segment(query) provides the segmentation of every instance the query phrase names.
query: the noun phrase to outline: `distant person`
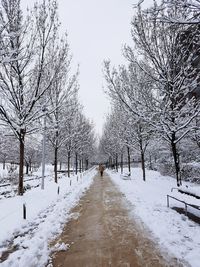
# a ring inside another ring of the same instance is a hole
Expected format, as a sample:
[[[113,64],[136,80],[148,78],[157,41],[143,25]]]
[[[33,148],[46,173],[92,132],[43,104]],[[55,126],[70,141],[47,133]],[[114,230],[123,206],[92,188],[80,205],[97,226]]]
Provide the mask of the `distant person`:
[[[99,170],[101,177],[103,177],[104,167],[101,163],[99,166]]]

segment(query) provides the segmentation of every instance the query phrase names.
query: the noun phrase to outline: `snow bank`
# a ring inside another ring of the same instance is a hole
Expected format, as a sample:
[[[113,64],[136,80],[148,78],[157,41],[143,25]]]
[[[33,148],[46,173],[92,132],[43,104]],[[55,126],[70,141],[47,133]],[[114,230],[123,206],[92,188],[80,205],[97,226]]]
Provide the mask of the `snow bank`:
[[[141,218],[142,220],[151,231],[159,243],[162,248],[166,248],[178,258],[189,263],[193,267],[199,267],[200,243],[200,226],[187,218],[185,215],[181,215],[175,211],[167,207],[167,203],[166,198],[167,194],[180,198],[189,203],[193,201],[196,205],[200,205],[200,200],[194,198],[177,192],[177,189],[171,192],[171,188],[175,186],[176,183],[174,178],[161,176],[160,173],[153,171],[147,171],[146,183],[142,179],[142,171],[138,168],[133,168],[132,171],[131,180],[123,180],[118,173],[108,172],[112,179],[118,186],[120,190],[133,205],[133,213]],[[175,200],[170,199],[170,206],[179,205]],[[198,185],[193,191],[200,191],[200,187]],[[184,183],[195,188],[194,184]]]
[[[83,175],[79,175],[79,180],[76,175],[70,179],[66,177],[60,178],[57,185],[52,181],[46,181],[45,186],[45,191],[38,188],[33,189],[26,193],[21,197],[19,196],[8,199],[0,200],[0,208],[1,212],[0,217],[0,254],[8,248],[14,246],[17,248],[15,252],[11,253],[7,260],[0,264],[3,267],[42,267],[47,263],[50,250],[48,246],[49,242],[62,232],[64,225],[70,217],[69,212],[78,202],[83,193],[89,188],[92,183],[96,171],[93,169]],[[27,220],[23,220],[22,215],[22,209],[24,203],[27,209]],[[58,196],[58,185],[60,190]],[[70,180],[72,181],[71,186],[70,185]]]

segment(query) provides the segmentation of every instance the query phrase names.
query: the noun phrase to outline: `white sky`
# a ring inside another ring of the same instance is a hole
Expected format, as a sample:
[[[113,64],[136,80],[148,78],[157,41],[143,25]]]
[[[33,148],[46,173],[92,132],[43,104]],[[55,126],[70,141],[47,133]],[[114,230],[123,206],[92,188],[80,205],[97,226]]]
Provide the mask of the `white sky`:
[[[74,58],[74,64],[80,64],[80,75],[79,79],[80,87],[80,100],[83,105],[86,116],[93,120],[93,121],[96,126],[96,132],[100,134],[105,117],[105,115],[108,111],[110,106],[107,97],[103,92],[103,85],[104,81],[102,71],[103,59],[111,59],[112,63],[117,65],[125,62],[121,52],[122,48],[125,43],[131,44],[130,24],[133,13],[132,5],[138,1],[136,0],[58,0],[59,6],[59,15],[63,29],[67,29],[68,35],[68,39]],[[32,5],[34,1],[28,0],[22,0],[23,7]]]
[[[108,111],[109,103],[106,96],[103,92],[103,83],[104,81],[102,73],[103,60],[110,58],[113,63],[118,64],[122,62],[121,50],[123,44],[131,40],[130,33],[130,23],[132,15],[132,0],[59,0],[61,21],[65,24],[69,35],[69,42],[74,55],[74,61],[80,63],[80,97],[83,104],[86,115],[93,120],[96,126],[96,131],[100,134],[105,115]]]

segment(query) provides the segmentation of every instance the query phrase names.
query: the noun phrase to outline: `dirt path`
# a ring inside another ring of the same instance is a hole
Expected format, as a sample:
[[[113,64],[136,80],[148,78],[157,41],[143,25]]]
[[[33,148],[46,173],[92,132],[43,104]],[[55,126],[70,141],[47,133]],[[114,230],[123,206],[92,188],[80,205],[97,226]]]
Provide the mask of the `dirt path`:
[[[102,180],[99,176],[96,176],[93,184],[88,192],[81,200],[79,205],[73,211],[74,217],[66,226],[63,233],[57,241],[70,244],[70,248],[66,251],[60,251],[55,253],[52,257],[52,263],[54,267],[131,267],[150,267],[168,266],[175,267],[182,266],[174,259],[169,259],[169,257],[161,255],[157,245],[147,237],[148,234],[138,222],[130,219],[128,207],[123,196],[112,182],[108,176],[104,176]]]

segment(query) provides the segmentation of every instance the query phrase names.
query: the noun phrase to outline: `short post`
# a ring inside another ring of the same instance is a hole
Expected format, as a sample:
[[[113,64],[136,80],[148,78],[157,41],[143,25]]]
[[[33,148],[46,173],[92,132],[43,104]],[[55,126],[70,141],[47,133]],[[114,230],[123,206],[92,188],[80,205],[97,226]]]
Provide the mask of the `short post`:
[[[72,180],[70,180],[70,187],[72,184]]]
[[[77,183],[78,181],[78,174],[77,176]]]
[[[27,220],[26,219],[26,206],[24,202],[23,207],[23,219]]]
[[[59,196],[60,188],[60,187],[58,186],[57,193]]]
[[[187,217],[187,204],[185,202],[185,214]]]
[[[169,207],[169,195],[167,195],[167,207]]]

